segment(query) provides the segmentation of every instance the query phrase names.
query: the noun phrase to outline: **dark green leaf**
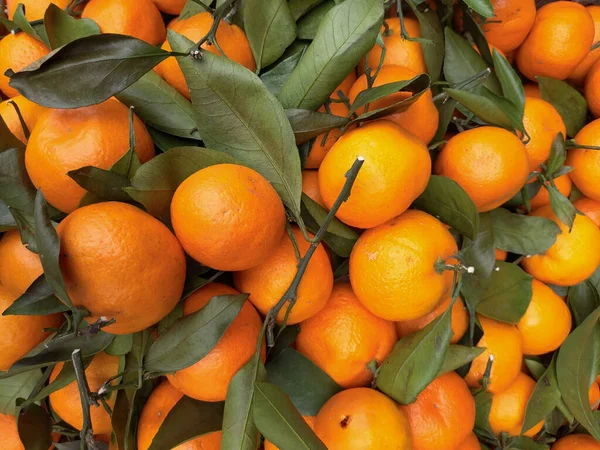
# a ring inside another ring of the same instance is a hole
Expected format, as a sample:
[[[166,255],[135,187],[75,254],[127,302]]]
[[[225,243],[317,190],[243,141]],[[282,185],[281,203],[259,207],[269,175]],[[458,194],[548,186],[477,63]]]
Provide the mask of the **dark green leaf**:
[[[70,441],[72,442],[58,443],[53,444],[57,450],[79,450],[82,444],[80,440]],[[94,442],[98,450],[109,450],[109,445],[103,442],[95,441]]]
[[[237,316],[248,296],[246,293],[237,295],[223,295],[214,297],[200,310],[178,319],[174,325],[155,341],[148,351],[144,361],[144,369],[149,372],[164,373],[171,373],[188,367],[200,360],[210,352],[221,338],[231,323]]]
[[[128,87],[159,63],[168,57],[169,53],[131,36],[111,34],[101,34],[78,39],[54,51],[34,64],[12,76],[9,84],[30,100],[43,106],[55,108],[75,108],[96,104],[104,101]]]
[[[516,108],[520,118],[523,118],[525,102],[525,96],[523,84],[515,70],[503,55],[495,48],[492,55],[496,74],[500,82],[502,88],[503,96],[513,104]]]
[[[427,68],[427,72],[431,78],[432,82],[439,81],[441,74],[444,57],[444,32],[437,13],[429,8],[422,12],[417,6],[418,1],[412,0],[408,2],[417,18],[420,26],[420,38],[430,42],[422,46],[422,50]]]
[[[547,445],[539,443],[535,441],[531,438],[526,436],[517,437],[512,441],[507,449],[520,450],[549,450],[549,447]]]
[[[329,225],[327,229],[328,232],[337,236],[356,242],[359,236],[358,233],[334,217]],[[315,220],[320,227],[323,223],[328,213],[329,212],[305,194],[302,194],[302,202],[310,214]]]
[[[15,415],[17,408],[16,400],[19,398],[27,399],[31,393],[40,381],[43,375],[39,369],[34,369],[34,370],[6,378],[0,380],[0,413],[8,415]]]
[[[289,6],[293,17],[296,21],[305,14],[323,2],[323,0],[289,0]]]
[[[304,49],[303,49],[292,54],[284,59],[268,71],[262,74],[260,78],[267,88],[273,95],[277,96],[288,78],[298,64],[304,53]]]
[[[561,234],[560,227],[551,220],[541,217],[514,214],[503,208],[498,208],[491,212],[493,222],[495,246],[500,249],[521,255],[533,255],[543,253],[551,247],[556,241],[557,235]]]
[[[179,20],[183,20],[188,18],[192,16],[206,11],[206,9],[199,5],[199,2],[209,7],[213,0],[187,0],[187,1],[179,17]]]
[[[474,239],[478,232],[479,222],[479,216],[477,209],[468,195],[455,181],[443,176],[436,175],[432,175],[424,192],[417,198],[413,204],[416,208],[426,212],[438,218],[444,223],[455,229],[468,238]]]
[[[564,136],[559,132],[553,140],[552,145],[550,150],[550,154],[546,163],[547,168],[546,171],[547,175],[550,176],[556,177],[555,175],[558,170],[562,168],[567,156],[565,141]]]
[[[322,239],[334,253],[342,257],[349,257],[357,238],[348,239],[326,231]],[[307,207],[310,203],[318,217],[323,217],[324,209],[317,204],[310,198],[306,198],[306,201],[303,201],[301,207],[301,216],[307,229],[313,233],[317,232],[320,226],[316,219],[312,216]],[[331,223],[336,220],[335,216]],[[303,193],[303,198],[307,197]]]
[[[162,152],[166,152],[172,148],[183,147],[191,147],[200,145],[200,142],[198,140],[182,138],[163,132],[152,127],[148,127],[148,130],[156,147],[158,147]]]
[[[107,354],[115,356],[122,356],[127,354],[131,351],[133,344],[133,334],[129,334],[127,335],[116,335],[111,344],[104,350]]]
[[[27,288],[26,292],[16,299],[1,315],[44,315],[68,311],[70,309],[56,297],[53,292],[43,273]]]
[[[551,207],[558,219],[570,229],[572,228],[577,211],[569,199],[562,194],[556,187],[550,185],[545,187],[548,190]]]
[[[494,12],[493,7],[490,0],[464,0],[467,5],[472,9],[483,17],[490,18],[494,17]]]
[[[489,434],[493,436],[488,420],[491,407],[492,395],[484,390],[481,390],[474,395],[476,410],[476,414],[474,430],[478,435],[484,435]]]
[[[487,64],[491,67],[493,66],[493,60],[490,47],[485,36],[485,34],[481,27],[480,21],[481,21],[478,15],[468,8],[468,6],[460,1],[459,5],[463,13],[463,24],[464,30],[470,34],[473,41],[476,44],[478,52],[483,58]]]
[[[303,18],[298,21],[298,38],[311,40],[315,38],[318,29],[324,17],[335,5],[334,0],[327,0],[306,14]]]
[[[330,130],[344,127],[348,122],[347,118],[319,112],[316,111],[297,109],[286,110],[286,114],[294,132],[297,144],[301,144]]]
[[[101,33],[100,27],[91,19],[77,19],[69,15],[68,12],[60,8],[51,2],[44,15],[44,25],[51,49],[56,49],[65,45],[77,39],[93,35],[97,35]]]
[[[382,23],[384,13],[382,0],[347,0],[329,11],[322,21],[316,36],[298,65],[289,77],[278,96],[284,107],[288,109],[297,108],[315,110],[325,103],[329,96],[374,44]]]
[[[285,203],[297,217],[300,212],[301,178],[300,159],[295,143],[294,135],[281,104],[277,100],[265,87],[257,76],[237,63],[205,51],[201,60],[195,60],[190,57],[178,58],[189,88],[199,130],[204,142],[207,146],[227,153],[249,167],[255,169],[270,181]],[[187,38],[169,31],[169,41],[173,49],[183,52],[193,44]]]
[[[42,42],[41,38],[25,16],[24,5],[19,2],[13,16],[12,22],[21,30],[30,36]]]
[[[561,399],[561,395],[558,386],[558,382],[556,376],[556,357],[554,357],[551,362],[548,368],[538,380],[535,388],[527,404],[522,430],[523,434],[541,421],[555,409]]]
[[[92,166],[86,166],[66,173],[75,181],[75,182],[99,199],[107,201],[131,202],[131,197],[122,189],[132,185],[126,176],[117,173]]]
[[[11,148],[0,152],[0,199],[8,206],[12,208],[17,209],[27,214],[33,214],[36,191],[29,178],[25,166],[25,150],[22,148]]]
[[[553,105],[561,116],[566,127],[568,137],[574,137],[585,124],[588,110],[587,103],[584,97],[574,88],[565,82],[556,79],[543,77],[536,77],[539,84],[541,94],[543,99]]]
[[[596,308],[600,306],[600,295],[597,289],[592,282],[586,280],[569,288],[568,293],[567,302],[569,306],[576,325],[580,325]]]
[[[0,117],[0,152],[1,152],[10,148],[23,148],[25,145],[19,139],[14,136],[6,124],[2,117]]]
[[[442,366],[437,376],[453,371],[469,363],[486,350],[482,347],[471,347],[459,345],[450,345],[447,350]]]
[[[10,208],[10,211],[13,217],[19,233],[22,244],[26,247],[32,252],[37,253],[37,244],[35,238],[35,234],[34,227],[35,227],[33,215],[25,214],[18,209]]]
[[[16,227],[16,223],[9,207],[3,202],[1,198],[1,193],[0,195],[0,232],[7,231]],[[1,187],[0,191],[1,192]]]
[[[448,97],[445,102],[440,105],[436,105],[438,109],[439,117],[439,121],[438,128],[434,137],[431,142],[438,142],[444,139],[453,116],[454,110],[456,109],[457,103],[456,101]]]
[[[276,333],[276,338],[275,345],[268,351],[267,356],[267,364],[275,358],[279,356],[283,351],[291,346],[295,341],[300,331],[300,327],[299,324],[294,324],[296,325],[287,326]]]
[[[38,405],[32,404],[27,407],[25,411],[21,411],[17,418],[18,433],[24,449],[29,450],[47,450],[52,444],[51,436],[52,428],[52,421],[50,415],[45,409]]]

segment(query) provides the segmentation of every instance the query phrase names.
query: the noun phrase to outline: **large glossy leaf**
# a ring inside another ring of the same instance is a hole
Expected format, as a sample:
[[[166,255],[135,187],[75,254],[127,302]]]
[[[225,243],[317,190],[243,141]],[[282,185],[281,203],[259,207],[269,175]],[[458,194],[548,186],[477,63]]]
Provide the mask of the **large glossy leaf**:
[[[588,110],[587,103],[584,97],[574,88],[565,82],[556,79],[543,77],[536,77],[539,84],[541,94],[543,99],[553,105],[561,116],[565,124],[568,137],[574,137],[585,124]]]
[[[347,118],[319,112],[316,111],[297,109],[286,110],[286,114],[294,132],[297,144],[301,144],[326,132],[336,128],[344,127],[348,122]]]
[[[450,345],[447,350],[442,366],[437,376],[456,370],[469,363],[486,350],[485,348],[479,347],[471,347],[459,345]]]
[[[533,427],[551,413],[553,409],[557,406],[561,399],[556,373],[556,357],[554,357],[551,362],[548,368],[538,380],[534,390],[527,403],[524,420],[521,432],[525,432]]]
[[[277,100],[265,87],[257,76],[237,63],[204,51],[201,60],[184,57],[178,58],[189,88],[199,130],[205,144],[209,147],[229,154],[244,164],[254,169],[270,181],[288,207],[298,216],[300,211],[301,180],[300,159],[295,143],[294,134],[281,105]],[[169,41],[173,49],[183,52],[193,44],[187,38],[169,31]]]
[[[12,315],[44,315],[68,311],[70,309],[55,296],[43,273],[28,287],[26,291],[11,304],[2,314],[3,316]]]
[[[417,18],[420,26],[420,37],[425,40],[430,41],[426,44],[422,45],[422,50],[427,68],[427,72],[431,78],[432,82],[439,81],[441,74],[444,58],[444,32],[438,14],[431,7],[422,12],[417,6],[418,1],[410,0],[408,2]]]
[[[97,35],[101,33],[100,27],[91,19],[78,19],[72,16],[66,11],[57,6],[53,3],[49,3],[44,16],[44,25],[46,33],[51,49],[57,49],[77,39],[93,35]]]
[[[541,217],[514,214],[503,208],[499,208],[491,212],[493,221],[494,235],[494,239],[496,247],[503,250],[521,255],[533,255],[543,253],[555,243],[557,235],[561,233],[560,227],[554,222],[548,219]]]
[[[10,415],[14,415],[17,410],[17,404],[16,402],[18,398],[27,399],[42,378],[43,374],[38,368],[33,370],[0,380],[0,413]]]
[[[8,206],[19,210],[28,214],[33,214],[36,191],[29,178],[25,166],[25,150],[22,148],[11,148],[0,152],[0,199]]]
[[[321,23],[315,38],[298,65],[287,80],[278,96],[285,109],[298,108],[315,110],[322,105],[333,91],[356,65],[364,54],[373,46],[382,23],[384,10],[382,0],[347,0],[329,11]]]
[[[250,44],[258,70],[271,64],[279,58],[296,37],[296,24],[287,0],[244,0],[244,29]]]
[[[54,108],[74,108],[92,105],[106,100],[128,87],[159,63],[168,57],[169,53],[138,39],[130,36],[111,34],[101,34],[78,39],[54,51],[38,62],[11,76],[10,85],[30,100],[41,105]]]

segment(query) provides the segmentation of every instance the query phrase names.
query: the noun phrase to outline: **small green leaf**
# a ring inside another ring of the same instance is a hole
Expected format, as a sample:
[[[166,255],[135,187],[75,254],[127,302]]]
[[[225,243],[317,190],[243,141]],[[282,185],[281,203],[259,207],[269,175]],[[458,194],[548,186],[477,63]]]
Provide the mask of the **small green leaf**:
[[[328,232],[337,236],[356,242],[359,236],[358,233],[334,217],[326,230]],[[305,194],[302,194],[302,202],[310,214],[315,220],[320,227],[323,224],[328,211]]]
[[[526,436],[521,436],[515,438],[509,445],[506,450],[549,450],[549,446],[535,441],[531,438]]]
[[[16,403],[18,398],[28,398],[42,378],[43,375],[39,368],[10,377],[6,378],[0,380],[0,413],[8,415],[15,415],[18,408]]]
[[[21,30],[30,36],[37,40],[42,41],[43,40],[32,26],[28,20],[25,15],[24,6],[22,3],[19,3],[13,15],[13,21],[16,26]]]
[[[564,137],[561,133],[557,133],[556,137],[553,140],[550,151],[550,154],[546,163],[546,172],[547,176],[555,178],[556,176],[555,174],[562,168],[567,156],[565,141]]]
[[[584,97],[574,88],[565,82],[556,79],[543,77],[536,77],[538,81],[541,94],[543,99],[553,105],[561,116],[565,124],[568,137],[574,137],[585,124],[588,110],[587,103]]]
[[[24,148],[11,148],[0,152],[0,198],[7,206],[18,210],[26,214],[33,214],[36,191],[28,176],[25,166],[25,152]]]
[[[588,280],[586,280],[578,284],[570,287],[568,291],[567,302],[569,306],[576,325],[580,325],[594,310],[600,306],[600,295],[596,287],[593,283]]]
[[[92,166],[87,166],[67,172],[67,175],[73,179],[76,183],[98,198],[97,200],[127,202],[131,202],[131,197],[122,189],[131,186],[129,179],[125,176],[117,173]],[[83,201],[81,202],[87,204],[87,202]]]
[[[301,144],[326,132],[338,128],[342,128],[348,123],[348,119],[330,114],[307,110],[297,109],[286,110],[286,115],[293,129],[297,144]]]
[[[467,5],[476,12],[480,15],[486,18],[490,18],[494,17],[494,12],[493,7],[490,0],[464,0]]]
[[[522,121],[525,104],[525,96],[523,84],[515,70],[503,55],[496,49],[494,49],[492,56],[496,73],[500,82],[502,88],[503,96],[514,105],[515,105]]]
[[[111,344],[104,350],[107,354],[115,356],[122,356],[127,354],[131,351],[133,344],[133,334],[129,334],[127,335],[116,335]]]
[[[438,103],[437,105],[439,117],[439,122],[437,131],[431,142],[439,142],[444,139],[453,116],[454,111],[458,103],[457,101],[449,98],[440,105]]]
[[[335,2],[332,0],[327,0],[318,6],[310,11],[302,18],[298,22],[298,38],[303,39],[310,40],[314,39],[321,23],[325,15],[335,6]]]
[[[268,71],[260,75],[261,80],[272,94],[276,96],[279,94],[284,84],[298,64],[304,53],[305,48],[302,48],[301,50],[291,54],[283,59]]]
[[[301,208],[301,216],[307,229],[313,233],[317,232],[320,226],[313,214],[321,221],[326,216],[326,211],[312,199],[303,194]],[[356,241],[357,237],[348,238],[337,235],[327,231],[324,235],[322,241],[326,243],[329,248],[336,254],[345,258],[349,257]],[[354,232],[348,227],[334,217],[330,225],[336,223],[346,228],[341,234],[348,234]],[[309,206],[312,210],[312,212],[309,211]]]
[[[93,20],[85,18],[78,19],[69,15],[68,12],[60,8],[53,3],[50,3],[44,15],[44,24],[46,33],[52,50],[59,48],[77,39],[93,35],[99,35],[101,32],[100,28]]]
[[[35,234],[34,227],[35,227],[33,215],[25,214],[18,209],[10,208],[10,211],[13,217],[19,233],[22,244],[31,252],[37,253],[37,244],[35,238]]]
[[[3,316],[12,315],[44,315],[68,311],[70,309],[55,296],[43,273],[28,287],[26,291],[11,304],[2,314]]]
[[[491,409],[492,395],[484,390],[481,390],[474,395],[476,410],[476,414],[474,430],[478,435],[483,435],[494,436],[494,435],[489,424],[489,414]]]
[[[521,255],[532,255],[544,253],[547,250],[556,242],[557,235],[561,234],[560,227],[554,222],[548,219],[541,217],[514,214],[503,208],[498,208],[491,212],[494,230],[494,239],[496,247],[503,250]]]
[[[441,368],[437,375],[438,377],[444,374],[458,369],[469,363],[486,350],[482,347],[471,347],[460,345],[450,345],[447,351]]]
[[[444,32],[438,15],[433,9],[429,8],[422,12],[417,6],[418,1],[410,0],[408,2],[417,18],[420,26],[420,35],[421,39],[428,41],[428,44],[422,45],[422,49],[428,73],[431,78],[432,82],[436,82],[440,79],[444,58]]]
[[[148,125],[148,130],[156,147],[162,151],[162,152],[166,152],[173,148],[184,147],[192,147],[200,145],[200,141],[192,139],[183,138],[169,134],[149,126]]]
[[[47,450],[52,444],[51,434],[52,430],[52,420],[48,412],[43,407],[33,404],[29,406],[17,416],[17,424],[19,436],[25,450]]]
[[[558,386],[558,382],[556,376],[556,355],[552,360],[548,368],[538,380],[534,390],[528,401],[525,413],[525,416],[522,428],[522,433],[526,432],[550,414],[558,404],[561,399],[561,395]]]
[[[545,187],[548,191],[550,200],[550,204],[557,218],[571,230],[576,216],[577,210],[567,197],[565,197],[556,187],[549,185]]]
[[[481,27],[479,16],[474,18],[477,14],[472,11],[467,5],[460,1],[459,5],[463,13],[463,29],[470,34],[473,41],[476,44],[478,52],[489,66],[493,66],[493,60],[490,47],[485,36],[485,34]]]

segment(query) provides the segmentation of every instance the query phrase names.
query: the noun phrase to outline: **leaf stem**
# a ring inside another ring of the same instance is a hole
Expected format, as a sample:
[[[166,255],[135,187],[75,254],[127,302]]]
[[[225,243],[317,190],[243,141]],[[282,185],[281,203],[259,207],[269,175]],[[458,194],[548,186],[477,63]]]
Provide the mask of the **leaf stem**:
[[[72,359],[78,387],[81,401],[83,416],[83,426],[80,433],[81,445],[81,450],[89,449],[92,450],[98,450],[94,442],[91,420],[90,408],[92,403],[90,389],[85,374],[81,353],[81,349],[75,349],[72,354]]]

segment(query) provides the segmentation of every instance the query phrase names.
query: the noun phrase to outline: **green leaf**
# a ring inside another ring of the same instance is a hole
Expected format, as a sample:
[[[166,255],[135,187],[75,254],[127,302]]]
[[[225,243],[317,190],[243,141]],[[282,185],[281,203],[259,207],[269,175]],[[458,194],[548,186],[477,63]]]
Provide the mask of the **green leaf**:
[[[588,396],[590,381],[596,374],[592,373],[593,361],[590,357],[594,343],[594,335],[597,331],[597,323],[600,316],[600,308],[598,308],[585,319],[583,323],[572,332],[563,343],[558,352],[556,363],[558,386],[563,399],[568,408],[577,420],[596,440],[600,440],[600,428],[591,411]]]
[[[73,179],[76,183],[101,200],[107,201],[130,202],[132,198],[122,189],[131,186],[129,179],[125,176],[117,173],[92,166],[86,166],[81,168],[67,172],[67,175]]]
[[[567,197],[565,197],[555,186],[549,185],[545,187],[548,191],[550,200],[550,204],[557,218],[571,230],[576,216],[577,210]]]
[[[43,40],[32,26],[26,17],[23,4],[19,2],[13,16],[13,23],[21,30],[30,36],[37,40],[42,41]]]
[[[346,239],[356,242],[359,236],[358,233],[334,217],[328,227],[327,232]],[[323,224],[328,211],[305,194],[302,194],[302,202],[310,214],[315,220],[320,227]]]
[[[104,350],[107,354],[115,356],[122,356],[127,354],[131,351],[133,344],[133,334],[129,334],[127,335],[116,335],[111,344]]]
[[[468,6],[460,1],[459,5],[463,13],[463,29],[470,34],[473,41],[476,44],[478,52],[489,66],[493,66],[493,60],[490,48],[487,41],[485,34],[481,27],[480,22],[481,20],[478,15],[468,8]]]
[[[28,287],[26,291],[11,304],[2,314],[3,316],[12,315],[44,315],[68,311],[70,309],[56,297],[45,277],[43,273]]]
[[[26,247],[32,252],[37,253],[37,244],[35,240],[34,223],[34,219],[33,215],[25,214],[18,209],[10,208],[10,211],[13,217],[19,233],[22,244]]]
[[[7,231],[13,229],[17,226],[14,217],[9,208],[0,197],[0,232]],[[1,193],[0,196],[1,198]]]
[[[255,397],[253,407],[253,418],[258,429],[263,436],[279,448],[288,448],[312,450],[327,450],[327,448],[305,421],[297,410],[288,396],[281,388],[267,382],[255,382]]]
[[[57,450],[79,450],[82,444],[80,440],[75,440],[70,442],[60,443],[53,443]],[[94,444],[95,444],[98,450],[109,450],[108,444],[94,440]]]
[[[128,87],[159,63],[168,57],[169,53],[138,39],[130,36],[111,34],[101,34],[78,39],[54,51],[37,62],[12,75],[9,84],[30,100],[43,106],[55,108],[75,108],[97,104],[106,100]]]
[[[50,3],[44,15],[44,24],[47,36],[52,50],[59,48],[77,39],[93,35],[99,35],[101,32],[100,28],[93,20],[85,18],[78,19],[69,15],[68,12],[60,8],[54,4]]]
[[[418,1],[410,0],[408,2],[417,18],[420,26],[420,35],[421,39],[431,42],[425,45],[421,45],[428,73],[433,83],[439,81],[441,75],[444,58],[444,32],[438,14],[429,7],[425,11],[421,11],[417,6]]]
[[[187,178],[199,170],[216,164],[227,163],[236,164],[236,160],[225,153],[200,147],[181,147],[172,149],[165,153],[157,156],[141,166],[136,172],[131,182],[132,187],[124,189],[132,198],[143,205],[150,214],[166,223],[170,223],[170,206],[173,195],[178,186]]]
[[[454,99],[449,98],[440,105],[436,105],[438,109],[439,118],[439,122],[437,131],[431,142],[439,142],[443,140],[447,132],[448,128],[453,116],[454,111],[458,103]]]
[[[296,24],[289,6],[287,0],[244,0],[244,30],[249,41],[258,71],[276,61],[296,37]]]
[[[17,411],[17,399],[20,398],[26,399],[31,394],[43,377],[42,371],[36,369],[34,370],[6,378],[0,380],[0,413],[8,415],[15,415]]]
[[[493,222],[495,246],[500,249],[521,255],[533,255],[543,253],[551,247],[556,241],[557,235],[561,234],[560,227],[554,222],[548,219],[541,217],[514,214],[503,208],[497,208],[491,212]]]
[[[449,345],[441,368],[437,375],[438,377],[444,374],[458,369],[469,363],[486,350],[482,347],[472,347],[460,345]]]
[[[6,124],[2,117],[0,117],[0,152],[12,148],[17,149],[22,148],[26,145],[14,136]]]
[[[526,436],[521,436],[515,438],[509,445],[506,449],[521,450],[549,450],[548,445],[542,444],[535,441],[531,438]]]
[[[494,17],[494,12],[493,7],[490,0],[464,0],[467,5],[476,12],[482,16],[486,18],[490,18]]]
[[[284,84],[298,64],[304,53],[304,49],[303,49],[294,53],[282,60],[270,70],[260,75],[260,78],[263,83],[272,94],[276,96],[279,94]]]
[[[207,146],[227,153],[249,167],[256,170],[269,180],[284,202],[297,217],[300,212],[301,178],[300,159],[295,143],[294,135],[281,104],[277,100],[265,87],[257,76],[237,63],[208,52],[203,52],[202,60],[195,60],[190,57],[177,58],[189,87],[199,130],[204,142]],[[169,41],[173,49],[183,52],[193,44],[186,38],[169,30]]]
[[[214,347],[221,338],[231,323],[237,316],[248,296],[247,294],[215,296],[200,310],[178,319],[173,326],[157,339],[149,349],[144,361],[144,369],[149,372],[162,373],[171,373],[188,367],[205,357]]]
[[[150,71],[134,83],[116,95],[117,99],[126,105],[135,107],[135,112],[146,124],[166,133],[185,138],[200,139],[191,103],[173,87],[167,83],[154,71]]]
[[[25,150],[22,148],[11,148],[0,152],[0,198],[7,206],[18,210],[27,214],[33,214],[36,191],[28,176],[25,165]]]
[[[220,430],[223,418],[224,402],[204,402],[183,396],[168,413],[157,432],[148,450],[158,450],[174,448],[187,441],[206,434]]]
[[[452,305],[443,314],[425,327],[415,333],[400,339],[390,354],[381,365],[376,380],[377,388],[401,404],[409,404],[414,402],[421,391],[435,379],[443,365],[445,354],[448,348],[452,334],[451,319]]]
[[[334,0],[327,0],[309,12],[302,18],[298,22],[298,38],[310,40],[314,39],[321,23],[324,17],[335,5]]]
[[[492,55],[496,74],[500,82],[502,88],[503,96],[515,106],[522,121],[524,112],[525,102],[525,96],[523,84],[515,70],[503,55],[495,48]]]
[[[301,17],[324,1],[325,0],[289,0],[289,6],[292,13],[293,18],[297,21]]]
[[[333,129],[344,127],[348,122],[347,118],[319,112],[316,111],[297,109],[286,110],[286,115],[294,132],[297,145],[301,144],[324,133]]]
[[[468,238],[474,239],[478,232],[479,222],[479,215],[476,207],[468,195],[460,185],[453,180],[444,176],[432,175],[425,190],[414,202],[413,206],[434,216],[444,223],[455,229]]]
[[[492,437],[494,435],[489,424],[489,414],[491,409],[492,395],[484,390],[481,390],[474,395],[476,410],[476,414],[474,430],[479,436],[484,435],[488,435]]]
[[[179,137],[163,132],[152,127],[147,127],[149,132],[156,147],[158,147],[162,152],[166,152],[173,148],[182,147],[191,147],[200,145],[200,141],[192,139],[188,139]]]
[[[269,382],[278,386],[289,396],[295,406],[303,416],[315,416],[327,400],[342,390],[333,379],[306,357],[291,347],[287,347],[266,364],[267,372]]]
[[[192,16],[206,11],[206,9],[202,7],[199,3],[209,6],[212,2],[212,0],[187,0],[183,9],[179,17],[180,21],[186,19]]]
[[[546,101],[553,105],[561,116],[566,127],[567,135],[573,138],[586,123],[588,108],[585,98],[574,88],[565,82],[556,79],[537,76],[537,79],[542,97]]]
[[[578,284],[570,287],[568,291],[567,302],[569,306],[576,325],[580,325],[594,310],[600,306],[600,294],[594,284],[588,280],[586,280]]]
[[[17,418],[18,433],[24,449],[31,450],[47,450],[52,444],[51,436],[52,428],[52,421],[50,415],[45,409],[38,405],[32,404],[27,407],[25,411],[21,411]]]
[[[561,400],[561,395],[559,390],[556,372],[556,355],[552,360],[548,368],[538,380],[534,390],[527,403],[524,420],[522,428],[522,433],[526,432],[542,420],[551,413]]]
[[[325,103],[329,96],[365,54],[374,45],[382,23],[384,13],[382,0],[347,0],[329,11],[322,21],[316,36],[298,65],[289,77],[278,96],[284,107],[288,109],[295,108],[316,110]]]
[[[562,168],[567,156],[567,154],[564,136],[559,131],[553,140],[550,151],[550,154],[546,163],[546,173],[548,176],[555,177],[555,173]]]
[[[303,194],[301,208],[301,216],[307,229],[313,233],[316,233],[320,227],[320,225],[312,214],[315,214],[321,222],[326,213],[324,209],[310,198]],[[338,255],[345,258],[349,257],[356,241],[358,237],[354,237],[350,239],[336,235],[327,231],[324,235],[322,241],[326,243],[329,248]],[[346,228],[347,233],[353,231],[334,217],[330,225],[335,222]],[[312,209],[312,213],[308,210],[308,204]]]

